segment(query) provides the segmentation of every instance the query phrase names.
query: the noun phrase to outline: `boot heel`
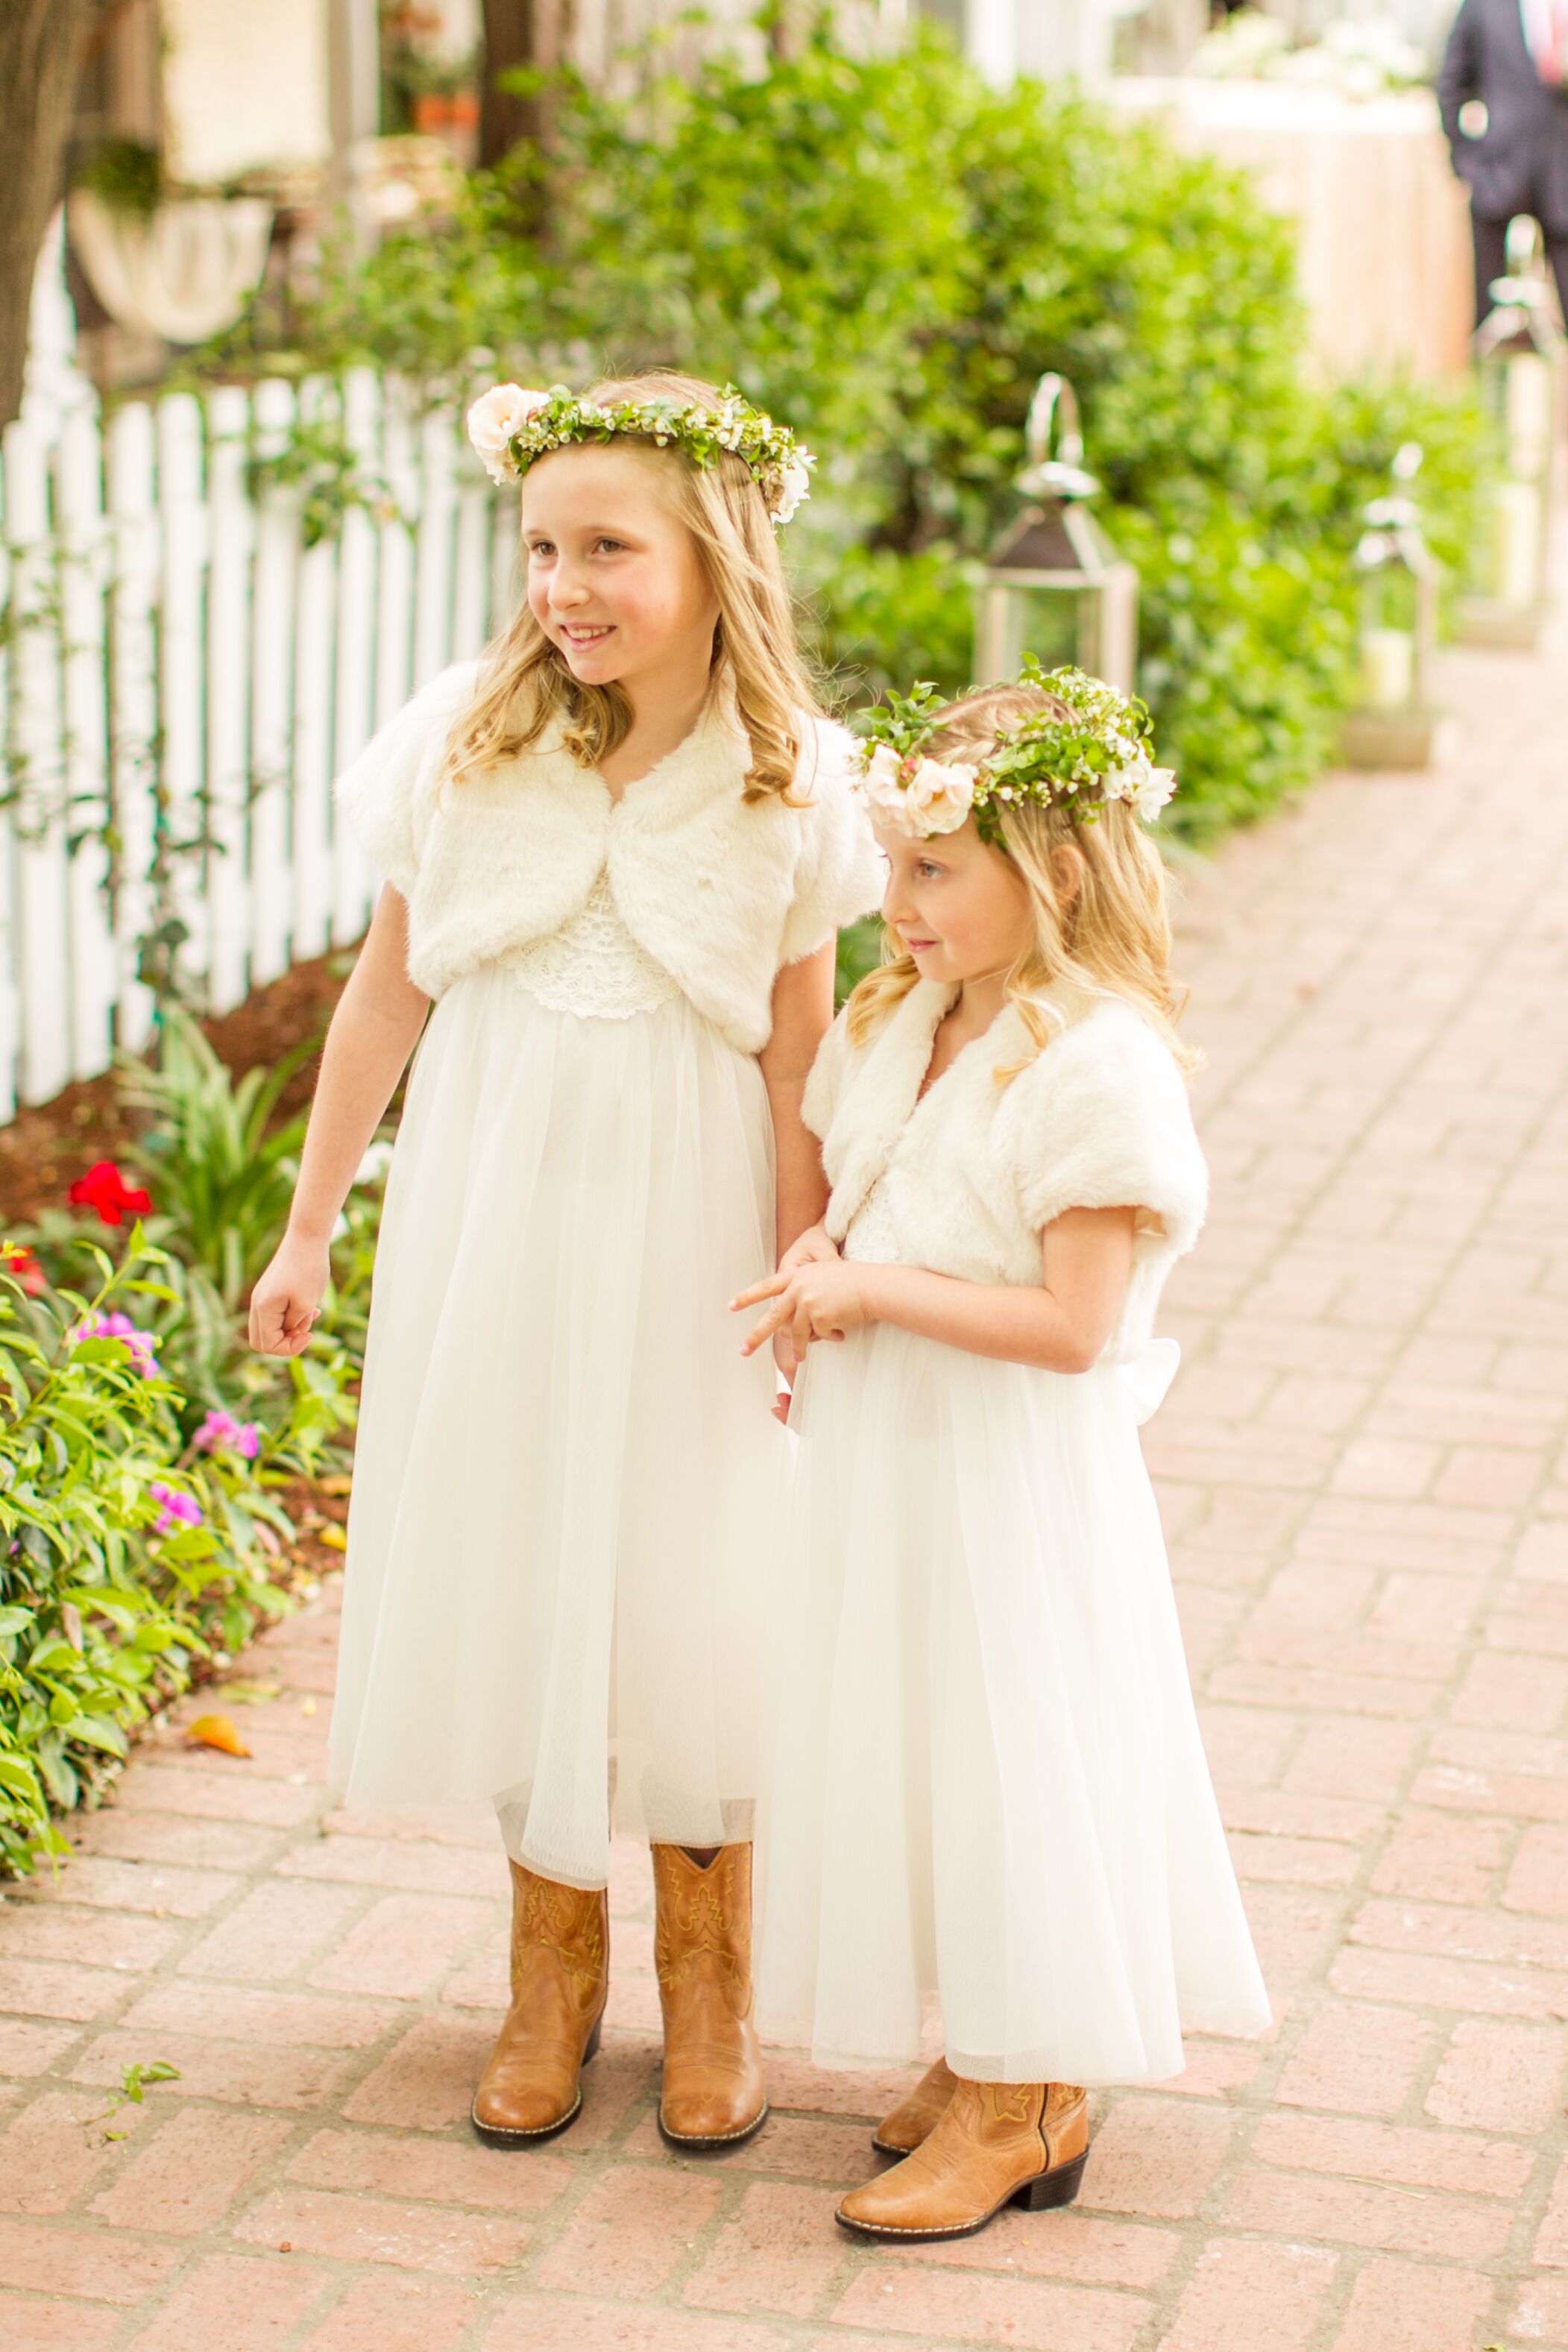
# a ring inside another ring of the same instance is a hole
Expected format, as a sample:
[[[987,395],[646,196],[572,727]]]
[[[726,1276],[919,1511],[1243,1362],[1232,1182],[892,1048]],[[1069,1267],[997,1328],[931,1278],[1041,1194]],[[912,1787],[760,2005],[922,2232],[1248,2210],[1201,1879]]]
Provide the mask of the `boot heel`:
[[[581,2063],[585,2065],[597,2053],[601,2043],[602,2022],[602,2016],[595,2021],[584,2048]]]
[[[1014,2194],[1009,2202],[1027,2210],[1040,2210],[1067,2206],[1076,2199],[1087,2158],[1086,2151],[1074,2158],[1024,2184]]]

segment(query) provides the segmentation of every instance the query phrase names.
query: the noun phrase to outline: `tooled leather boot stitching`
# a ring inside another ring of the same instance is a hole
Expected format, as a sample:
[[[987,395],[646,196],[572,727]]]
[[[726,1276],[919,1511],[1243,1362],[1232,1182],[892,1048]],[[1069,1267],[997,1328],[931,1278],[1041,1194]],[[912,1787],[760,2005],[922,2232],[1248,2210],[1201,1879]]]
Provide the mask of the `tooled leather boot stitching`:
[[[664,2057],[658,2125],[666,2140],[684,2148],[717,2148],[746,2139],[760,2126],[768,2112],[759,2049],[752,2015],[750,1906],[751,1846],[727,1844],[705,1867],[676,1844],[653,1845],[656,1895],[656,1962],[664,2029]]]
[[[1036,2210],[1071,2203],[1081,2181],[1088,2147],[1087,2095],[1077,2085],[988,2084],[957,2078],[952,2099],[925,2141],[899,2164],[844,2199],[836,2216],[842,2226],[859,2235],[904,2240],[941,2240],[974,2234],[1008,2202]]]
[[[479,2137],[495,2146],[516,2147],[550,2137],[569,2126],[581,2107],[580,2068],[597,2051],[608,1988],[607,1896],[604,1890],[581,1890],[545,1879],[514,1861],[509,1864],[512,1879],[511,2004],[473,2101],[472,2122]]]
[[[926,2072],[914,2090],[885,2116],[873,2135],[873,2147],[881,2153],[899,2157],[909,2155],[926,2138],[951,2100],[958,2079],[941,2057]]]

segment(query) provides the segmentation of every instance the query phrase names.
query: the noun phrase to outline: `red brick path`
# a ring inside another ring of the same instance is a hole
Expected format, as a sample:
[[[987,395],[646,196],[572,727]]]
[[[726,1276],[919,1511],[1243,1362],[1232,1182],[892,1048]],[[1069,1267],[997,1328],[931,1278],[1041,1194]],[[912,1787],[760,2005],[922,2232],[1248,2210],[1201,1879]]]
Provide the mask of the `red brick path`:
[[[674,2162],[654,2134],[655,2017],[645,1864],[626,1853],[612,1892],[617,1984],[580,2125],[545,2150],[508,2157],[477,2147],[463,2119],[502,1993],[503,1876],[489,1835],[446,1843],[407,1822],[323,1814],[319,1774],[336,1621],[326,1600],[245,1662],[281,1695],[243,1713],[255,1760],[189,1753],[172,1732],[146,1748],[62,1878],[0,1905],[0,2342],[20,2352],[814,2352],[1005,2346],[1071,2352],[1510,2352],[1568,2344],[1568,2190],[1562,2097],[1568,1991],[1568,793],[1561,696],[1568,633],[1555,658],[1452,656],[1445,688],[1463,726],[1437,780],[1336,780],[1192,880],[1184,930],[1218,1202],[1208,1236],[1171,1301],[1186,1369],[1150,1434],[1213,1762],[1279,2014],[1264,2043],[1197,2040],[1176,2086],[1103,2099],[1082,2200],[1069,2214],[1009,2215],[979,2240],[923,2251],[862,2251],[833,2230],[833,2194],[867,2170],[865,2122],[896,2087],[773,2063],[774,2120],[728,2159]],[[127,2064],[165,2058],[183,2074],[104,2123],[105,2095]]]

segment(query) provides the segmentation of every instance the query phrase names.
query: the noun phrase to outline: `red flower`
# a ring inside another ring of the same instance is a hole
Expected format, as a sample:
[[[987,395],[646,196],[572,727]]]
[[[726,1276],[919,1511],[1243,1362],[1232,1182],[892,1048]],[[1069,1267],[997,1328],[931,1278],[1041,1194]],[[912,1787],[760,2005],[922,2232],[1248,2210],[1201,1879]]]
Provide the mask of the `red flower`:
[[[118,1163],[101,1160],[70,1185],[68,1197],[70,1205],[93,1208],[106,1225],[120,1226],[127,1210],[140,1213],[152,1211],[152,1196],[142,1188],[127,1186]]]
[[[0,1261],[0,1269],[16,1280],[28,1296],[37,1297],[42,1294],[47,1286],[45,1274],[33,1251],[25,1245],[7,1245]]]

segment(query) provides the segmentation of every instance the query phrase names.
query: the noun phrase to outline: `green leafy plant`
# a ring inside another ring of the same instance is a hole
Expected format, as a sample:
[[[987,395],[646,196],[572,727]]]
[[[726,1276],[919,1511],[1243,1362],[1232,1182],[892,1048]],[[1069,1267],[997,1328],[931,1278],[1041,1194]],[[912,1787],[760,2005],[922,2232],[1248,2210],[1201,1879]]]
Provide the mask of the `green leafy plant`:
[[[276,1425],[249,1440],[187,1423],[184,1397],[160,1357],[147,1313],[170,1300],[166,1257],[136,1225],[118,1265],[95,1244],[85,1247],[97,1279],[91,1289],[29,1292],[12,1275],[0,1276],[0,1869],[18,1870],[61,1843],[48,1815],[93,1792],[124,1756],[128,1731],[187,1685],[215,1643],[231,1649],[288,1602],[274,1571],[294,1529],[277,1489],[307,1460],[329,1412],[304,1360],[295,1360],[292,1403]]]
[[[74,174],[74,184],[95,194],[110,209],[151,216],[163,200],[166,191],[162,153],[156,146],[128,137],[101,140],[84,159]]]
[[[208,1278],[231,1316],[271,1255],[287,1219],[305,1126],[303,1116],[273,1125],[277,1104],[294,1072],[318,1049],[313,1037],[282,1057],[269,1071],[253,1069],[235,1081],[190,1016],[173,1005],[162,1010],[157,1060],[153,1066],[126,1055],[119,1062],[120,1094],[129,1106],[151,1117],[144,1147],[159,1212],[168,1222],[167,1244]]]
[[[1065,87],[992,89],[930,25],[889,48],[852,53],[826,12],[796,11],[789,50],[758,73],[754,52],[710,53],[683,79],[651,44],[612,96],[564,74],[551,84],[549,152],[526,143],[499,173],[475,174],[452,221],[385,237],[376,254],[329,257],[303,321],[303,362],[394,366],[448,400],[499,375],[536,385],[660,361],[737,383],[820,453],[810,501],[786,534],[811,647],[850,701],[925,676],[950,693],[972,684],[972,593],[978,560],[1014,513],[1028,402],[1040,374],[1057,369],[1077,387],[1105,521],[1141,571],[1139,691],[1154,713],[1157,752],[1181,777],[1167,824],[1195,837],[1264,810],[1321,769],[1351,686],[1354,588],[1350,562],[1362,506],[1381,488],[1398,442],[1414,436],[1427,451],[1419,486],[1437,552],[1452,562],[1465,546],[1486,444],[1469,390],[1402,383],[1322,389],[1310,364],[1291,226],[1261,205],[1248,175],[1177,149],[1157,127],[1115,118]]]

